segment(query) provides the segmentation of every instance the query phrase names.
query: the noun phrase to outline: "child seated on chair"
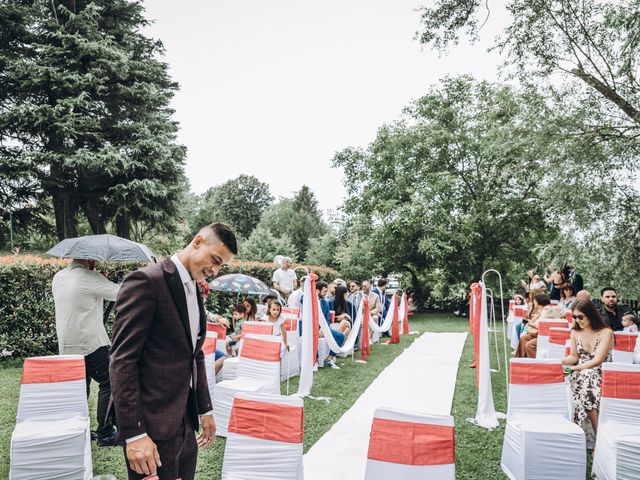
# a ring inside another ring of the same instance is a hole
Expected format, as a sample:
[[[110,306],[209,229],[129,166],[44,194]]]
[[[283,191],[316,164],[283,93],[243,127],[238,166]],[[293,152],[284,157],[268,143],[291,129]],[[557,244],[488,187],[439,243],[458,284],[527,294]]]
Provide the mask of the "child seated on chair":
[[[227,336],[226,341],[226,350],[229,355],[233,355],[237,348],[234,348],[241,337],[242,330],[242,326],[245,320],[247,311],[243,303],[236,305],[232,314],[232,324],[233,332]]]
[[[622,320],[622,326],[624,327],[623,331],[631,333],[638,333],[637,318],[633,312],[628,312],[623,315]]]
[[[273,335],[280,336],[286,350],[290,350],[287,343],[287,337],[285,328],[284,324],[284,320],[281,316],[282,308],[282,304],[276,299],[271,299],[267,305],[267,315],[263,317],[263,321],[267,321],[273,323]]]

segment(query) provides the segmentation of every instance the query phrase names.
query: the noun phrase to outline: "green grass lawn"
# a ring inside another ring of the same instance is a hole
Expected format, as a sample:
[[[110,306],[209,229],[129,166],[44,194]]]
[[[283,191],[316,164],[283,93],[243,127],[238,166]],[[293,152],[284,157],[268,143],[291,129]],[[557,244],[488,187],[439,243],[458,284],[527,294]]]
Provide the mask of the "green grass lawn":
[[[341,370],[320,369],[314,378],[312,396],[331,397],[330,403],[305,398],[305,433],[304,448],[305,452],[341,417],[382,370],[414,340],[416,336],[402,337],[401,346],[386,346],[372,345],[372,354],[366,365],[353,363],[350,358],[338,360]],[[466,422],[466,418],[474,417],[476,406],[475,371],[467,366],[472,360],[472,341],[469,335],[462,357],[459,369],[452,413],[456,423],[456,447],[457,479],[506,479],[499,467],[504,427],[504,421],[496,431],[488,431],[474,426]],[[9,449],[11,433],[14,427],[19,391],[21,369],[13,364],[0,369],[0,478],[7,478],[9,470]],[[411,322],[411,330],[443,332],[463,332],[468,330],[468,321],[449,315],[426,314],[414,317]],[[121,479],[126,479],[123,453],[120,448],[98,448],[93,445],[94,475],[110,473]],[[218,438],[209,450],[200,450],[196,479],[216,479],[220,476],[225,440]],[[505,385],[504,373],[492,374],[494,398],[497,410],[504,412],[506,408]],[[93,427],[95,429],[96,387],[95,383],[90,400]],[[290,393],[297,391],[298,381],[295,377],[290,384]],[[495,367],[495,350],[491,360]],[[282,393],[287,393],[283,382]]]

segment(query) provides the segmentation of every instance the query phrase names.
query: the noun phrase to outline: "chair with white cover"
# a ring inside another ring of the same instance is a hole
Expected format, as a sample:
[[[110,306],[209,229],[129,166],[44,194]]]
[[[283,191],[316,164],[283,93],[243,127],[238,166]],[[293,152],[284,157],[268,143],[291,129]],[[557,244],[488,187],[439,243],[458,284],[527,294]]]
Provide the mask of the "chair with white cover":
[[[86,394],[85,365],[84,357],[79,355],[62,355],[56,356],[26,358],[24,362],[16,425],[11,438],[10,454],[11,458],[9,478],[13,480],[86,480],[92,477],[92,466],[90,436],[90,424]]]
[[[205,340],[203,344],[202,349],[204,356],[206,374],[209,392],[212,399],[215,388],[216,381],[215,362],[215,354],[217,342],[217,333],[212,331],[207,331]]]
[[[216,385],[213,400],[215,421],[217,429],[216,434],[222,437],[226,436],[230,413],[234,397],[237,393],[246,392],[280,394],[280,376],[281,342],[280,338],[272,335],[258,335],[250,334],[245,337],[239,358],[237,378],[230,380],[225,380]]]
[[[513,325],[514,331],[511,337],[511,347],[515,349],[518,345],[519,339],[515,331],[519,324],[520,326],[523,320],[526,315],[528,307],[525,305],[516,305],[513,309]]]
[[[592,474],[599,480],[627,480],[638,479],[640,475],[640,365],[636,365],[613,363],[604,363],[598,430],[594,455]]]
[[[570,334],[571,330],[569,328],[553,327],[549,331],[549,337],[547,351],[547,358],[550,359],[561,360],[567,356],[565,348],[567,340],[570,340]]]
[[[530,480],[534,479],[557,480],[584,479],[586,474],[586,438],[581,428],[572,421],[572,400],[569,384],[565,380],[562,366],[559,360],[546,360],[517,358],[510,361],[510,383],[508,395],[508,412],[502,453],[501,468],[511,480]]]
[[[287,344],[289,347],[289,351],[283,352],[281,363],[281,381],[285,381],[289,378],[296,376],[300,374],[300,354],[299,341],[298,318],[286,318],[283,323],[287,337]],[[300,310],[298,309],[290,309],[293,310]]]
[[[242,327],[241,338],[237,344],[238,355],[241,349],[243,341],[246,336],[250,334],[263,335],[272,335],[273,331],[273,327],[271,323],[259,321],[245,321]],[[224,363],[222,369],[222,376],[224,381],[235,379],[237,376],[239,360],[239,356],[227,358]]]
[[[454,438],[455,434],[453,417],[449,415],[432,415],[385,408],[376,408],[371,428],[366,467],[365,480],[385,480],[392,479],[415,480],[429,479],[436,480],[455,480],[455,453]]]
[[[328,356],[330,352],[330,349],[326,339],[323,337],[318,338],[318,367],[324,367],[324,361]]]
[[[548,358],[548,350],[550,331],[551,328],[568,328],[568,322],[564,319],[556,319],[544,318],[539,320],[538,325],[538,335],[536,355],[536,359],[543,359]]]
[[[618,363],[627,363],[631,364],[634,363],[634,353],[636,349],[638,337],[638,333],[622,332],[614,332],[615,340],[613,350],[613,362]]]
[[[303,480],[303,401],[300,397],[263,394],[264,393],[240,393],[234,398],[229,424],[222,468],[222,480]]]

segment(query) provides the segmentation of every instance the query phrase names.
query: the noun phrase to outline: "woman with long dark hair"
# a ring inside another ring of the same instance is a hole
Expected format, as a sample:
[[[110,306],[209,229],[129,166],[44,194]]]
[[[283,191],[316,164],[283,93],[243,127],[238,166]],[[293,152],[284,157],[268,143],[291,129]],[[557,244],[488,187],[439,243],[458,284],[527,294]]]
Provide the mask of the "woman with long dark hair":
[[[574,326],[571,332],[571,350],[569,355],[563,359],[562,363],[570,368],[565,369],[571,373],[571,384],[574,403],[574,422],[581,426],[587,435],[587,442],[592,443],[597,432],[601,394],[602,370],[602,362],[611,361],[611,352],[614,342],[614,335],[612,330],[599,314],[596,307],[591,300],[580,300],[572,307]]]
[[[246,321],[255,321],[257,313],[257,305],[254,299],[250,297],[245,297],[242,302],[245,307],[246,311]]]
[[[337,330],[344,334],[346,338],[349,333],[356,314],[354,305],[350,302],[347,301],[347,286],[337,285],[335,291],[335,296],[330,302],[330,309],[335,311],[335,319],[334,323],[337,327]]]

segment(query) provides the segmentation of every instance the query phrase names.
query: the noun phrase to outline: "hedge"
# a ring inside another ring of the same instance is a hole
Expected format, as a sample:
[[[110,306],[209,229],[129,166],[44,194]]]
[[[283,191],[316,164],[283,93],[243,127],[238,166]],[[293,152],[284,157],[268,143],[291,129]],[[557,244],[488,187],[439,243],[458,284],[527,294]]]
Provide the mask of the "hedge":
[[[58,350],[55,322],[55,311],[51,288],[52,277],[68,264],[69,260],[55,259],[24,255],[16,256],[0,256],[0,360],[10,358],[57,354]],[[272,263],[250,262],[236,262],[225,267],[221,274],[240,272],[257,278],[270,285],[274,268]],[[207,303],[207,308],[212,312],[229,315],[237,299],[236,295],[211,291]],[[96,268],[113,281],[120,282],[127,273],[145,264],[114,262],[113,263],[99,263]],[[338,272],[328,267],[298,265],[294,266],[299,277],[306,274],[306,270],[313,271],[323,280],[330,281],[338,276]],[[106,326],[110,330],[111,320]],[[111,313],[110,320],[114,317]]]

